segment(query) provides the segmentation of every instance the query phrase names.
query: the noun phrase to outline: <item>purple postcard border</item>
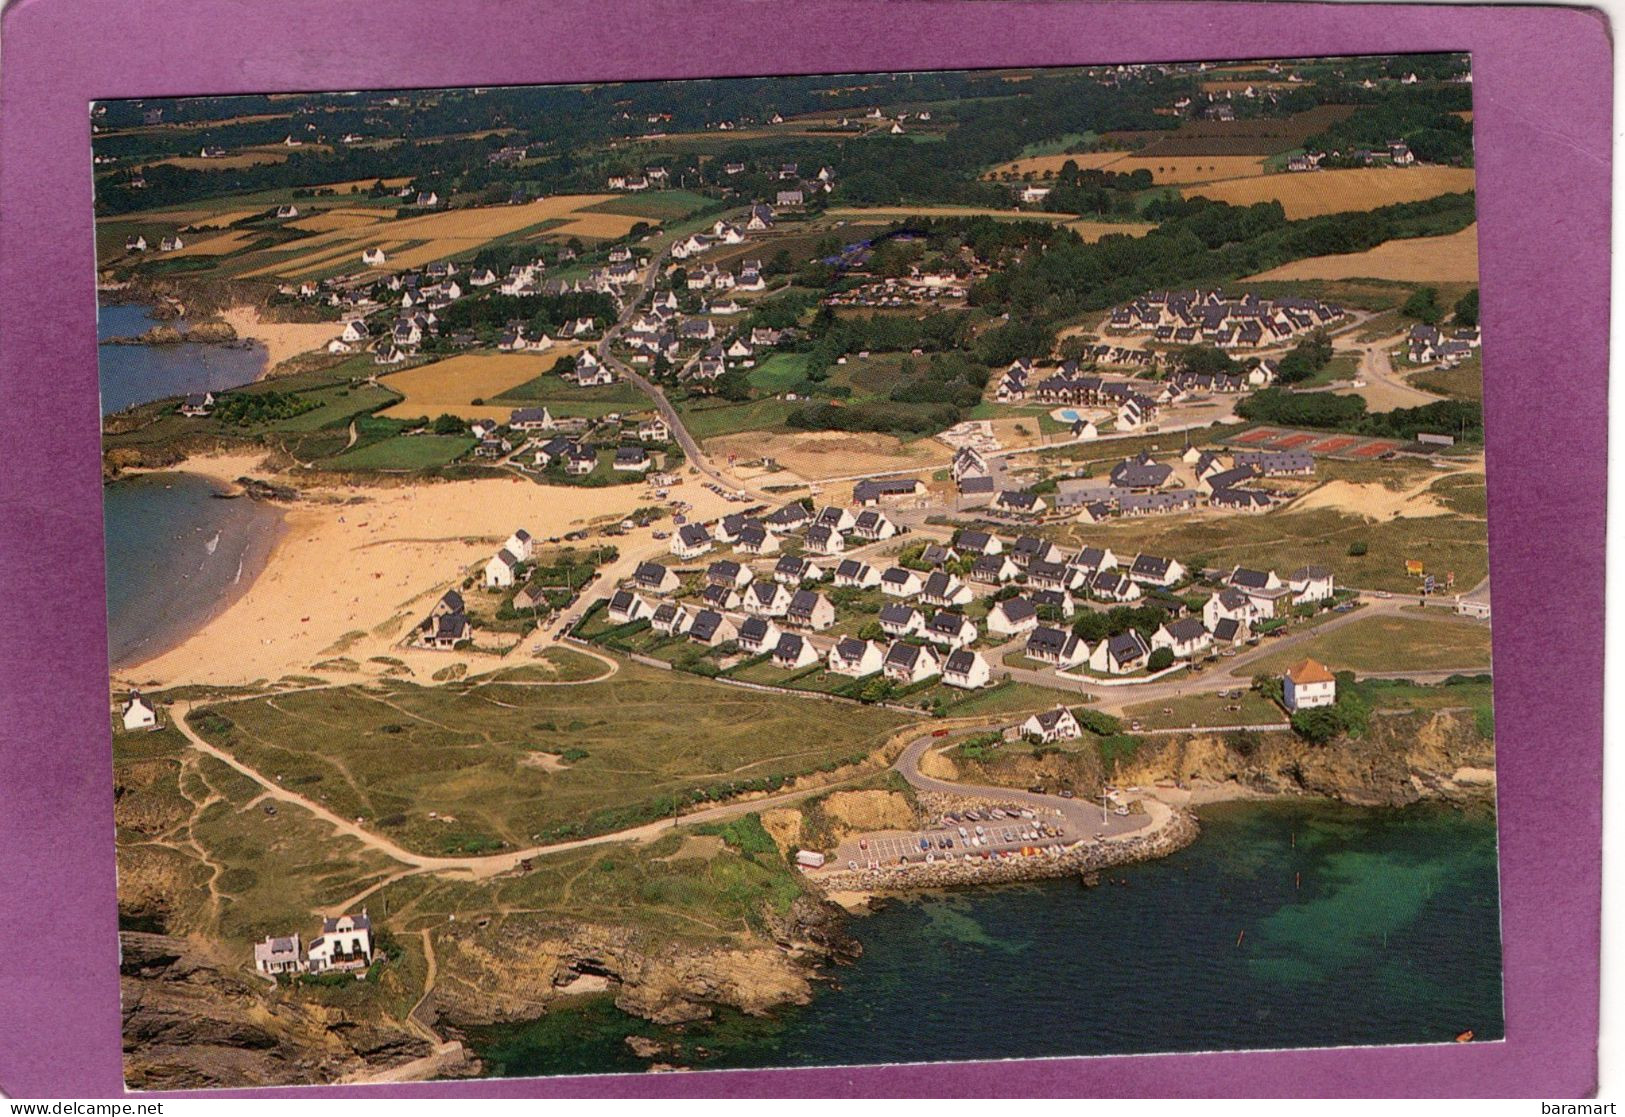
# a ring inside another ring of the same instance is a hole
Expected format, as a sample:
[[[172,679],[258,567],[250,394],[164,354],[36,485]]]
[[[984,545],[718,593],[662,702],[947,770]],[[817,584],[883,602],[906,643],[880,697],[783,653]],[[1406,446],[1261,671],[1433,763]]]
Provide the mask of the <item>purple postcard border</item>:
[[[309,0],[20,0],[4,9],[0,112],[0,587],[37,633],[0,648],[0,1087],[15,1097],[108,1096],[122,1093],[108,721],[88,102],[94,98],[742,75],[1464,50],[1473,52],[1493,563],[1507,1040],[1502,1043],[593,1078],[505,1080],[367,1087],[376,1096],[991,1096],[1580,1096],[1595,1088],[1598,1013],[1602,676],[1609,246],[1611,51],[1606,20],[1593,9],[1340,4],[728,0],[682,3],[659,0],[377,0],[363,9]],[[38,952],[40,928],[74,928],[71,957]],[[540,46],[572,43],[558,58]]]

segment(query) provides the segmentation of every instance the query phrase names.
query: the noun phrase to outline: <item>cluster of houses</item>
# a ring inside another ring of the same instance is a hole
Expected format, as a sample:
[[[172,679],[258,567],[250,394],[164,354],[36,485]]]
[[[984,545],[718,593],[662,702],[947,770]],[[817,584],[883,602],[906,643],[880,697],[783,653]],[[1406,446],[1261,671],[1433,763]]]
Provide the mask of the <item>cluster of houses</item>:
[[[1310,297],[1285,296],[1268,300],[1250,292],[1238,297],[1225,294],[1222,290],[1195,290],[1150,292],[1111,310],[1105,323],[1108,332],[1145,336],[1155,341],[1179,345],[1206,344],[1223,349],[1240,349],[1279,345],[1300,334],[1335,323],[1346,315],[1341,307]]]
[[[1005,370],[996,389],[996,399],[1000,402],[1019,402],[1031,398],[1039,402],[1103,408],[1114,411],[1118,430],[1134,430],[1156,421],[1161,403],[1172,400],[1169,385],[1111,379],[1082,372],[1077,362],[1068,361],[1047,372],[1035,369],[1031,362],[1022,358]]]
[[[1457,327],[1446,332],[1434,326],[1419,323],[1412,328],[1408,337],[1408,359],[1416,364],[1437,362],[1441,368],[1453,368],[1471,356],[1480,344],[1480,333],[1477,327]]]
[[[918,266],[911,268],[909,276],[891,277],[870,281],[826,296],[824,302],[828,306],[868,309],[896,309],[964,299],[974,278],[956,275],[952,270],[938,269],[921,270]]]
[[[313,974],[364,970],[371,964],[374,952],[371,920],[364,908],[360,915],[347,913],[337,917],[324,918],[321,933],[302,950],[301,936],[297,933],[287,936],[270,936],[254,946],[254,964],[257,972],[268,977],[306,973]]]
[[[1222,587],[1208,599],[1199,615],[1189,613],[1182,600],[1165,592],[1189,574],[1176,560],[1143,554],[1122,565],[1109,549],[1086,548],[1074,557],[1048,556],[1038,579],[1028,567],[1028,584],[1064,585],[1042,600],[1030,593],[996,602],[988,618],[989,631],[1007,636],[1027,635],[1024,653],[1029,659],[1064,670],[1082,667],[1101,675],[1125,675],[1145,669],[1153,652],[1166,647],[1176,661],[1187,661],[1250,641],[1258,624],[1283,616],[1295,605],[1328,602],[1335,593],[1333,574],[1324,567],[1308,566],[1295,570],[1284,581],[1273,572],[1236,567],[1224,580]],[[1128,603],[1150,596],[1168,617],[1149,637],[1132,628],[1091,645],[1062,624],[1040,620],[1041,607],[1049,617],[1069,618],[1074,612],[1073,592],[1102,601]]]

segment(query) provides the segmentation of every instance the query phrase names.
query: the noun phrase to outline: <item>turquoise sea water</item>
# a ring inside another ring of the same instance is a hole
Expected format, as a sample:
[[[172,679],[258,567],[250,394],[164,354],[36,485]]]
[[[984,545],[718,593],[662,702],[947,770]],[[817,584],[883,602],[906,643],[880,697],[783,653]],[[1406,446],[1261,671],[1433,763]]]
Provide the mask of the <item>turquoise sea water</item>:
[[[1193,846],[1164,860],[1112,871],[1108,882],[1091,890],[1070,879],[1012,888],[969,890],[889,903],[880,913],[852,922],[865,954],[853,966],[837,968],[811,1004],[758,1020],[727,1012],[712,1023],[675,1032],[626,1017],[602,996],[528,1024],[482,1029],[469,1037],[495,1076],[639,1071],[648,1066],[624,1044],[627,1034],[643,1035],[675,1045],[656,1060],[694,1068],[828,1065],[1259,1048],[1446,1042],[1468,1028],[1482,1041],[1502,1036],[1499,923],[1494,824],[1490,816],[1431,806],[1394,810],[1359,809],[1319,802],[1223,804],[1203,810],[1203,834]]]

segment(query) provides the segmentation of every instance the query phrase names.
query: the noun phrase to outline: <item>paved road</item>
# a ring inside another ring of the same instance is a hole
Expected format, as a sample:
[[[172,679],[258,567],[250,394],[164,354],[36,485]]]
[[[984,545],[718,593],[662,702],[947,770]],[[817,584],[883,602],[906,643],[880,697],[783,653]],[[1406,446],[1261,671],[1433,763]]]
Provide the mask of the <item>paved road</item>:
[[[1160,820],[1156,813],[1117,814],[1099,802],[1010,788],[942,780],[922,774],[918,767],[925,753],[952,745],[957,738],[990,731],[990,726],[960,729],[940,737],[929,733],[911,741],[892,767],[915,789],[970,799],[990,800],[1006,810],[1028,811],[1030,815],[995,819],[978,809],[981,819],[939,819],[923,830],[883,831],[853,835],[843,840],[829,860],[829,870],[894,866],[901,860],[916,863],[1001,852],[1018,852],[1025,848],[1058,849],[1083,840],[1116,840],[1149,829]]]

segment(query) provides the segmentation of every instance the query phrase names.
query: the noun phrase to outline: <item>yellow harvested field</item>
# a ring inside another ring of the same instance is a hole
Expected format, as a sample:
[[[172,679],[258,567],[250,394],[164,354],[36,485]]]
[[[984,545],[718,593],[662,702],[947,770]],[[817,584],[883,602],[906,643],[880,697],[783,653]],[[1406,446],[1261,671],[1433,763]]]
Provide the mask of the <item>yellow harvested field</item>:
[[[1366,278],[1422,283],[1477,282],[1479,278],[1477,228],[1475,224],[1449,235],[1387,241],[1365,252],[1314,257],[1296,261],[1247,278],[1245,282],[1273,280],[1334,280]]]
[[[578,353],[585,346],[575,342],[561,343],[542,353],[508,354],[464,354],[383,376],[381,382],[406,398],[381,412],[387,418],[435,417],[446,412],[470,419],[488,418],[506,421],[514,405],[472,404],[472,399],[491,399],[548,371],[560,357]]]
[[[1475,174],[1472,168],[1435,167],[1339,169],[1304,173],[1282,173],[1208,184],[1192,193],[1234,205],[1248,205],[1263,201],[1280,200],[1290,220],[1333,213],[1368,210],[1394,204],[1424,200],[1443,194],[1474,190]]]
[[[1138,237],[1144,235],[1157,226],[1151,223],[1137,222],[1103,222],[1084,219],[1066,222],[1066,227],[1078,233],[1083,240],[1091,243],[1100,240],[1103,236],[1118,234]]]
[[[388,252],[410,242],[426,242],[385,264],[390,268],[413,267],[477,249],[494,239],[549,220],[578,216],[583,220],[604,217],[614,222],[625,221],[623,231],[641,219],[602,214],[579,214],[580,210],[614,198],[609,194],[559,195],[518,206],[501,205],[439,211],[362,227],[337,229],[297,242],[298,253],[243,273],[245,278],[273,276],[298,279],[335,267],[344,256],[352,254],[360,271],[360,254],[365,248],[382,247]],[[594,223],[593,228],[612,227]],[[596,235],[614,236],[620,233],[605,233]]]
[[[547,230],[541,235],[548,236],[577,236],[602,239],[614,239],[624,236],[636,225],[641,222],[652,226],[658,223],[656,219],[644,216],[603,213],[583,213],[564,225]]]
[[[319,213],[288,223],[289,227],[309,232],[323,232],[359,228],[374,224],[384,219],[384,213],[380,211],[361,211],[336,209]]]
[[[1154,182],[1158,185],[1196,183],[1263,175],[1264,155],[1232,156],[1145,156],[1133,155],[1112,163],[1109,168],[1112,172],[1126,174],[1142,169],[1150,170]]]
[[[337,183],[320,183],[306,184],[305,188],[315,190],[332,190],[339,194],[347,194],[354,188],[362,192],[369,190],[379,179],[360,179]],[[405,185],[411,180],[407,177],[391,177],[382,180],[386,188],[394,189]]]
[[[186,242],[185,248],[162,254],[166,257],[221,256],[234,251],[252,241],[261,234],[250,230],[234,230],[213,236],[201,237],[195,240],[183,237]]]
[[[994,168],[983,177],[989,178],[998,177],[1008,172],[1020,176],[1030,171],[1038,178],[1054,177],[1068,160],[1072,161],[1082,170],[1103,169],[1118,161],[1127,157],[1129,153],[1121,151],[1102,151],[1086,153],[1046,155],[1020,158]]]
[[[193,170],[223,170],[236,169],[285,161],[288,156],[286,152],[256,151],[246,151],[217,158],[204,158],[200,156],[176,156],[147,162],[140,165],[141,169],[164,165]]]

